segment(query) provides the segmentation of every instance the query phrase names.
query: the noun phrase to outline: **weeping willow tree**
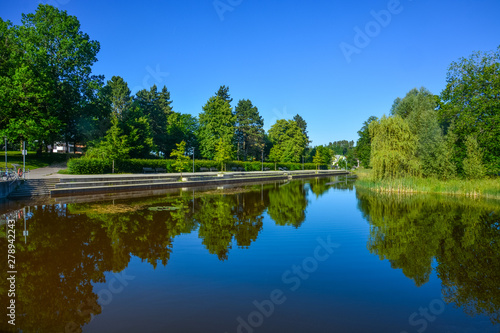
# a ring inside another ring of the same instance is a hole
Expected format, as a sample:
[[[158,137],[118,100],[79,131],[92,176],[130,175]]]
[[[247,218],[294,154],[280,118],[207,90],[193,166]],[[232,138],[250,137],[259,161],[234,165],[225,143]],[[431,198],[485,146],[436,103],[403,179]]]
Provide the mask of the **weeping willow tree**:
[[[374,175],[377,179],[390,178],[396,178],[408,176],[418,176],[420,171],[419,161],[415,156],[418,142],[417,137],[412,133],[408,124],[401,116],[397,115],[391,117],[383,117],[378,121],[374,121],[370,123],[369,128],[370,135],[372,139],[371,162],[373,169]]]

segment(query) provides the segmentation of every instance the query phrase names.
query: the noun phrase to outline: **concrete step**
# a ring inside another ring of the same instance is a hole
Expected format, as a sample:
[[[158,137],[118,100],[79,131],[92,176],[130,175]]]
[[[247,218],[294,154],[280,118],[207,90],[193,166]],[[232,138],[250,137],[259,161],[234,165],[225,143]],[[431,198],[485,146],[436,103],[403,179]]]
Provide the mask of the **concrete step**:
[[[55,186],[59,181],[59,179],[43,179],[45,180],[37,179],[32,179],[30,180],[26,180],[17,187],[14,191],[9,194],[8,198],[12,199],[19,198],[23,198],[37,196],[49,196],[51,190],[55,188]]]
[[[61,182],[55,185],[55,188],[59,189],[64,188],[94,187],[95,186],[112,186],[123,185],[146,184],[156,183],[171,182],[179,181],[179,177],[162,177],[164,178],[152,179],[142,179],[130,178],[126,180],[119,180],[109,179],[106,181],[98,181],[92,180],[82,179],[78,182]]]

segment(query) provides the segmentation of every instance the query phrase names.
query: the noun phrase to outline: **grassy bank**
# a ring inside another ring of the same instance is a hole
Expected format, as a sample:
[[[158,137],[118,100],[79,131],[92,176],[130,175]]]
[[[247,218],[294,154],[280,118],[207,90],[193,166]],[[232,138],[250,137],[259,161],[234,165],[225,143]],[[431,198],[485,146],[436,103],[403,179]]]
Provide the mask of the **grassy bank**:
[[[37,155],[35,151],[28,151],[28,154],[25,158],[25,168],[31,170],[39,168],[48,166],[54,164],[66,162],[69,158],[74,156],[74,154],[70,154],[42,153],[41,155]],[[9,168],[12,167],[12,164],[19,164],[22,168],[23,162],[23,157],[20,151],[7,151],[7,164]],[[5,168],[5,152],[0,150],[0,168]]]
[[[356,172],[358,179],[355,185],[378,192],[411,193],[435,193],[457,195],[469,197],[479,197],[500,199],[500,178],[486,178],[478,180],[472,180],[454,179],[445,181],[429,178],[411,177],[407,177],[399,179],[394,179],[376,180],[372,178],[372,169],[358,169]]]

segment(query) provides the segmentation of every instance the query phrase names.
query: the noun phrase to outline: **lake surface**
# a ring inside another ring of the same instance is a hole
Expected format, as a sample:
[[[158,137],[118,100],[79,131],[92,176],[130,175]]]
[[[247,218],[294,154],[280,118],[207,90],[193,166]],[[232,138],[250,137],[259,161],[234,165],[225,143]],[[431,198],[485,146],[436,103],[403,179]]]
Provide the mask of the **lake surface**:
[[[117,199],[113,197],[94,202],[87,198],[71,198],[59,203],[11,203],[0,206],[4,218],[16,219],[16,330],[6,323],[3,313],[0,330],[31,332],[341,332],[500,332],[500,202],[441,196],[415,196],[379,195],[355,187],[355,183],[343,177],[328,177],[215,189],[166,191],[154,196]],[[1,278],[0,289],[3,310],[9,303],[7,278]],[[6,225],[0,235],[0,249],[7,254]],[[4,263],[1,274],[7,275]]]

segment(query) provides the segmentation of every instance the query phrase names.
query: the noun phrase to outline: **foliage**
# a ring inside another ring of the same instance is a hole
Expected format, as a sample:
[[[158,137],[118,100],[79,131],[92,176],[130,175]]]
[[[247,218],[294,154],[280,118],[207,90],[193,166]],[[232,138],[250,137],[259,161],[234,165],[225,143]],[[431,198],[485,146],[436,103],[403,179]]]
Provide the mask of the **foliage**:
[[[240,100],[235,108],[236,120],[236,133],[235,133],[237,145],[237,155],[238,159],[247,160],[260,159],[264,143],[264,137],[263,120],[258,111],[257,107],[253,106],[252,101],[248,100]]]
[[[442,180],[434,178],[425,178],[408,176],[404,178],[392,179],[379,179],[375,177],[372,169],[361,169],[356,172],[358,179],[356,182],[356,187],[369,189],[381,193],[437,193],[477,198],[493,198],[500,199],[500,178],[488,178],[468,180],[453,178],[455,179]]]
[[[301,130],[306,139],[306,146],[308,146],[311,142],[309,139],[308,133],[307,130],[307,122],[298,114],[293,117],[293,121],[295,121],[297,125]]]
[[[333,155],[347,155],[348,151],[352,149],[354,149],[354,141],[341,140],[339,141],[330,142],[327,146],[327,148],[331,149],[333,153]]]
[[[423,87],[419,89],[413,88],[406,95],[402,100],[400,97],[396,98],[391,108],[391,115],[398,115],[404,119],[409,119],[409,125],[415,134],[418,130],[418,125],[420,116],[427,111],[436,109],[436,100],[434,96],[430,91]]]
[[[323,160],[321,155],[320,150],[316,150],[316,153],[313,158],[313,162],[316,166],[317,169],[320,164],[321,164]]]
[[[370,135],[372,139],[371,161],[375,177],[379,179],[390,178],[395,178],[407,176],[418,175],[419,171],[418,161],[415,157],[415,152],[417,144],[417,139],[410,129],[408,125],[399,115],[391,117],[383,117],[378,121],[371,122],[369,126]]]
[[[200,148],[202,156],[209,159],[213,159],[215,155],[215,150],[217,142],[222,138],[225,142],[232,142],[235,130],[235,122],[236,118],[232,113],[231,108],[228,102],[218,96],[209,99],[203,108],[203,112],[199,116],[199,122],[198,139],[200,144]]]
[[[189,157],[185,155],[186,142],[184,141],[179,142],[181,143],[176,144],[177,148],[177,149],[172,150],[170,157],[175,158],[175,160],[172,164],[176,171],[181,173],[181,178],[182,176],[182,171],[186,170],[189,164]]]
[[[52,6],[40,4],[34,14],[23,14],[21,26],[11,26],[2,21],[1,26],[2,44],[5,48],[2,53],[7,56],[7,60],[0,70],[0,106],[2,134],[7,135],[11,139],[35,140],[51,142],[57,139],[76,141],[83,137],[78,124],[92,118],[94,109],[90,107],[95,97],[95,92],[102,83],[102,77],[91,76],[91,67],[95,61],[100,47],[98,42],[90,39],[88,35],[80,31],[80,24],[76,17],[68,15],[66,11],[62,11]]]
[[[463,166],[464,176],[468,179],[479,179],[483,177],[485,172],[482,160],[483,158],[483,151],[479,146],[477,141],[473,136],[468,136],[465,143],[467,151],[467,157],[463,160]]]
[[[233,147],[231,144],[225,141],[221,138],[220,138],[216,145],[216,152],[214,157],[217,162],[219,163],[221,171],[225,171],[225,166],[226,162],[230,161],[232,157],[233,153],[232,151]]]
[[[109,80],[107,82],[108,94],[107,98],[109,99],[112,112],[116,117],[120,118],[126,111],[130,106],[132,101],[131,92],[127,84],[122,77],[118,76],[114,76]]]
[[[500,93],[500,45],[495,51],[486,53],[478,52],[467,58],[461,58],[456,62],[452,62],[448,70],[446,87],[441,94],[442,103],[439,112],[442,121],[446,124],[454,123],[454,132],[456,136],[460,159],[465,158],[467,148],[465,144],[469,136],[475,137],[480,148],[484,149],[484,163],[488,173],[493,174],[500,172],[500,101],[498,97]],[[462,165],[458,165],[460,173]]]
[[[280,119],[269,129],[269,137],[273,145],[269,157],[272,161],[283,162],[293,162],[297,163],[301,161],[301,157],[304,153],[305,148],[307,144],[307,139],[295,121]]]
[[[462,308],[469,315],[487,315],[492,323],[500,323],[500,294],[498,284],[500,277],[498,268],[500,264],[498,233],[498,213],[494,209],[499,206],[495,201],[475,200],[433,195],[375,195],[361,189],[356,191],[358,206],[370,224],[370,236],[367,246],[370,252],[391,263],[391,267],[399,269],[419,287],[428,282],[433,268],[442,281],[443,300]]]
[[[362,128],[358,132],[359,138],[356,144],[356,149],[355,147],[357,157],[359,160],[361,165],[366,168],[370,167],[371,144],[371,137],[369,133],[368,127],[371,122],[379,119],[374,116],[370,116],[363,124]]]
[[[188,114],[182,114],[177,112],[173,112],[168,116],[167,123],[167,136],[165,146],[165,154],[167,157],[175,145],[176,140],[186,141],[186,148],[189,152],[189,150],[195,149],[195,153],[199,155],[198,140],[197,142],[196,134],[198,130],[198,124],[197,119],[192,116]]]
[[[169,137],[168,125],[169,116],[173,113],[171,105],[170,94],[165,85],[159,93],[155,84],[148,90],[145,89],[138,91],[133,103],[139,107],[147,118],[151,132],[153,146],[157,154],[165,156],[169,152],[175,147],[172,143],[173,141],[178,142],[179,138],[177,137]]]

